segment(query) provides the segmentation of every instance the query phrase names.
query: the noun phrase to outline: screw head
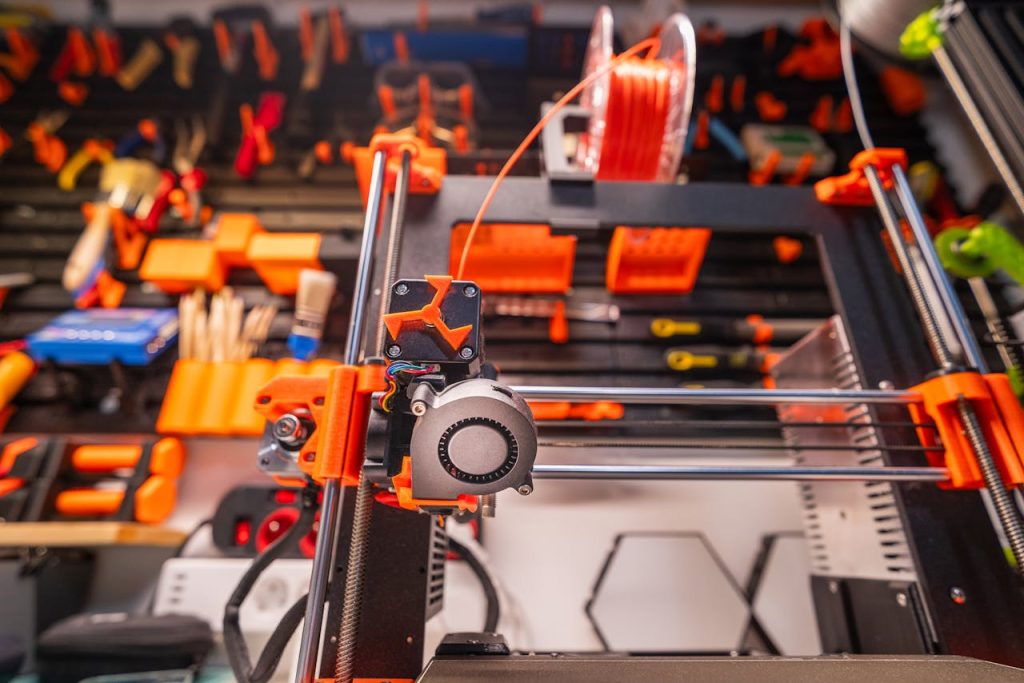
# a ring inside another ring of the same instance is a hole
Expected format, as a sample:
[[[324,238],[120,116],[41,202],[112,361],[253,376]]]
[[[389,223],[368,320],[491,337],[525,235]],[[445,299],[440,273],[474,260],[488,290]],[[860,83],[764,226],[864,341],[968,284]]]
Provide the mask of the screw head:
[[[479,292],[478,288],[473,285],[467,285],[463,290],[464,295],[468,298],[476,297]]]
[[[828,584],[829,591],[834,594],[838,593],[839,589],[839,585],[837,581],[831,580]]]
[[[397,345],[391,345],[386,349],[386,353],[389,357],[394,358],[400,356],[401,352],[401,347]]]
[[[411,410],[414,415],[418,416],[422,416],[427,412],[427,408],[426,404],[422,401],[416,401],[411,404]]]
[[[966,600],[966,594],[963,589],[957,586],[955,586],[950,588],[950,598],[955,604],[960,605],[965,604]]]
[[[517,492],[521,495],[526,496],[531,494],[534,488],[528,484],[523,484],[517,488]]]
[[[461,348],[459,352],[459,356],[463,359],[467,360],[473,357],[474,353],[474,349],[470,347],[466,346]]]
[[[901,607],[906,607],[908,603],[907,595],[902,592],[896,594],[896,600],[897,604]]]
[[[402,296],[406,295],[409,291],[409,287],[404,283],[399,283],[395,285],[393,290],[395,295]]]

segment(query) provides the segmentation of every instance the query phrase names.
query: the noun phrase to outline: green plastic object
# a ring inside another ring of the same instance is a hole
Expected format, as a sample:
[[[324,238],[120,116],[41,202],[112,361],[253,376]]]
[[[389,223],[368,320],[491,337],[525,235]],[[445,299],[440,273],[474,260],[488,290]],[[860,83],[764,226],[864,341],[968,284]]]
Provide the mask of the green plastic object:
[[[978,225],[971,229],[953,228],[945,230],[935,238],[935,244],[940,260],[949,272],[961,278],[986,277],[998,270],[1002,270],[1018,284],[1024,285],[1024,246],[1004,228],[993,223],[986,222]]]
[[[903,56],[909,59],[919,60],[929,58],[935,50],[942,46],[943,38],[940,24],[933,9],[923,13],[913,20],[904,31],[900,38],[900,51]]]

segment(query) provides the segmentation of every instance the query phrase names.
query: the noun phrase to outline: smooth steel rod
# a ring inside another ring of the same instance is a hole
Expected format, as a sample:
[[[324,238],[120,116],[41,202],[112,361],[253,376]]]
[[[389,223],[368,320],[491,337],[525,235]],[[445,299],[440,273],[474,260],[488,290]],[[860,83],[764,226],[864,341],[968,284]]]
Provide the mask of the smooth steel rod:
[[[374,156],[358,266],[344,357],[344,363],[351,365],[358,363],[363,339],[367,302],[372,284],[371,272],[377,232],[383,200],[384,188],[386,155],[385,151],[378,151]]]
[[[324,483],[319,530],[316,543],[305,615],[299,648],[299,660],[296,672],[296,683],[312,683],[315,679],[327,588],[333,563],[343,492],[339,479],[329,479]],[[366,299],[370,290],[371,269],[374,251],[376,230],[383,198],[386,154],[379,151],[374,158],[357,275],[345,351],[345,362],[351,365],[358,362],[364,332]]]
[[[526,400],[543,401],[612,401],[628,404],[750,405],[807,404],[852,404],[863,403],[906,404],[919,402],[921,398],[918,393],[906,391],[861,390],[803,390],[717,389],[599,387],[565,387],[521,385],[510,387]]]
[[[596,465],[569,464],[565,465],[535,465],[532,471],[533,477],[540,479],[565,479],[570,480],[587,479],[610,480],[754,480],[807,481],[874,481],[939,482],[948,480],[948,472],[945,468],[927,467],[838,467],[754,466],[702,466],[630,465]]]
[[[966,362],[981,373],[987,372],[986,364],[960,301],[941,263],[904,171],[897,164],[892,167],[895,191],[911,229],[945,312],[964,354]]]

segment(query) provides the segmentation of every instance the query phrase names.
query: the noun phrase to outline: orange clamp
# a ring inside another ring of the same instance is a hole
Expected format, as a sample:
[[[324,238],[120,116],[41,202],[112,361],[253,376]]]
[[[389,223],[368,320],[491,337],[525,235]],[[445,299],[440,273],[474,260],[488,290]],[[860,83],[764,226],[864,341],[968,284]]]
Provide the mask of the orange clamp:
[[[473,325],[466,325],[452,329],[443,320],[440,307],[451,285],[452,277],[448,275],[428,275],[424,277],[435,291],[432,301],[418,310],[383,314],[382,319],[392,339],[397,339],[399,333],[403,326],[411,324],[422,325],[432,327],[444,340],[452,350],[458,350],[472,331]]]
[[[949,481],[939,485],[951,489],[977,489],[986,485],[973,448],[966,435],[959,413],[958,398],[962,397],[969,401],[974,410],[994,461],[1006,486],[1012,489],[1024,483],[1024,412],[1006,375],[960,372],[937,377],[915,386],[912,390],[921,394],[923,401],[908,406],[915,423],[934,423],[935,430],[920,426],[917,433],[923,445],[928,448],[943,445],[943,452],[928,451],[928,458],[931,466],[945,466],[949,472]]]
[[[892,184],[892,170],[895,165],[905,170],[907,166],[907,156],[905,150],[897,148],[876,148],[858,153],[849,164],[850,172],[842,176],[826,178],[815,184],[815,193],[819,201],[825,204],[847,206],[873,206],[874,200],[864,170],[869,164],[875,168],[884,187],[888,189]]]

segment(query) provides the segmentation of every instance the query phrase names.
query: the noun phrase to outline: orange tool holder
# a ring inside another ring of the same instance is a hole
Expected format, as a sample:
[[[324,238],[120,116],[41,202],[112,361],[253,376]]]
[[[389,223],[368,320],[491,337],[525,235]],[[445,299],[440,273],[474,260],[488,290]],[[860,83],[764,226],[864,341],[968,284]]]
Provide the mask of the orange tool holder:
[[[291,295],[297,291],[299,273],[304,269],[323,270],[319,257],[322,236],[315,233],[267,233],[254,214],[222,214],[219,219],[217,232],[214,240],[158,239],[152,241],[139,270],[140,278],[171,294],[181,294],[200,286],[210,292],[220,290],[226,283],[229,269],[233,267],[252,267],[274,294]]]
[[[57,518],[94,518],[155,524],[164,521],[171,513],[176,502],[177,482],[184,465],[185,451],[183,444],[177,439],[165,438],[144,443],[96,444],[74,445],[60,439],[46,441],[30,438],[9,443],[0,453],[0,513],[10,521],[45,521]]]
[[[552,235],[550,225],[510,224],[481,224],[474,238],[463,271],[464,278],[477,283],[485,293],[565,293],[571,285],[576,249],[576,236]],[[469,223],[459,223],[452,229],[449,253],[449,272],[456,272],[470,228]]]
[[[874,166],[884,187],[888,190],[892,185],[892,168],[897,165],[905,171],[907,167],[907,155],[905,150],[897,148],[876,148],[858,153],[849,164],[850,171],[845,175],[823,179],[814,185],[816,198],[824,204],[846,206],[873,206],[875,202],[864,170],[868,165]]]
[[[614,232],[609,248],[606,270],[606,284],[608,291],[618,294],[682,294],[690,292],[695,285],[711,233],[710,229],[704,228],[657,227],[653,228],[640,228],[619,226]]]
[[[311,417],[315,425],[313,434],[300,449],[298,467],[306,475],[320,482],[331,479],[340,480],[345,486],[354,486],[358,484],[363,463],[371,393],[385,389],[384,365],[367,365],[363,366],[337,365],[327,377],[305,377],[283,376],[274,379],[262,389],[256,400],[256,410],[271,423],[288,413],[305,414]]]
[[[383,151],[388,155],[385,171],[385,190],[393,193],[403,151],[409,151],[411,156],[409,190],[410,194],[435,194],[440,190],[442,179],[447,169],[446,154],[443,149],[430,146],[422,140],[413,136],[390,134],[377,134],[372,138],[368,147],[357,147],[351,150],[351,160],[355,170],[363,202],[367,201],[374,155],[379,151]]]
[[[1024,411],[1012,389],[1008,377],[1002,374],[981,375],[975,372],[961,372],[935,377],[912,388],[922,395],[922,402],[911,404],[908,410],[916,423],[934,423],[939,440],[932,429],[918,427],[918,434],[923,446],[932,447],[942,444],[945,452],[929,451],[928,458],[932,466],[945,466],[949,471],[949,481],[939,485],[944,489],[979,489],[986,485],[973,449],[966,436],[957,405],[959,395],[968,400],[974,409],[994,461],[1007,488],[1013,488],[1024,484]]]

